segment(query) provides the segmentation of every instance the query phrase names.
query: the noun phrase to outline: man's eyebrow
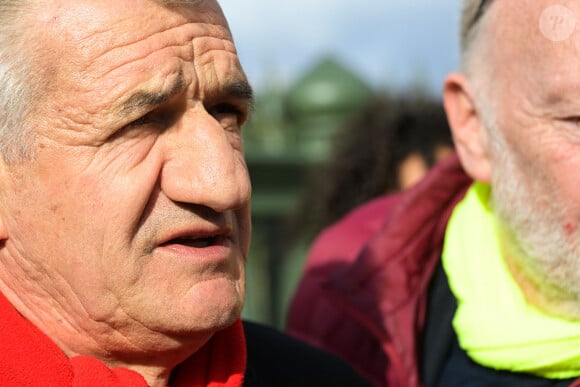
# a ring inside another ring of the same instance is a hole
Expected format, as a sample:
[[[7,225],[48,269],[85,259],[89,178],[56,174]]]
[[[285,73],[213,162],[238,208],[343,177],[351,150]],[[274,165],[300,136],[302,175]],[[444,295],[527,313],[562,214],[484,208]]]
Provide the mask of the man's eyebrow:
[[[120,106],[119,110],[122,115],[130,115],[133,111],[148,110],[154,107],[161,105],[169,100],[174,96],[182,92],[187,87],[183,77],[179,76],[174,82],[170,90],[157,92],[147,91],[139,91],[132,95],[125,101]]]
[[[165,92],[138,91],[121,104],[119,110],[120,114],[124,116],[130,115],[135,111],[149,110],[166,102],[176,95],[182,92],[187,87],[183,77],[178,77],[169,91]],[[230,97],[246,100],[252,110],[254,106],[254,93],[252,88],[248,82],[244,80],[234,80],[228,82],[221,87],[218,94],[224,97]]]
[[[220,90],[220,94],[227,97],[231,97],[239,99],[246,100],[252,109],[254,105],[254,93],[252,88],[248,82],[244,80],[233,80],[226,83]]]

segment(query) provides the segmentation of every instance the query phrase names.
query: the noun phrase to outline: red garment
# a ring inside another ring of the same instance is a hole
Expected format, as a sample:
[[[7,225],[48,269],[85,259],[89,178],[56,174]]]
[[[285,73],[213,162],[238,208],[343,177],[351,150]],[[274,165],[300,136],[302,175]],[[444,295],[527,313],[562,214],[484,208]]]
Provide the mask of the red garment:
[[[377,386],[420,387],[418,368],[418,338],[424,327],[428,284],[440,258],[446,225],[455,205],[464,195],[471,182],[462,169],[457,157],[453,156],[438,166],[420,183],[410,190],[393,196],[377,199],[359,208],[320,235],[309,254],[303,278],[294,297],[289,313],[288,330],[291,334],[337,354],[350,363]]]
[[[105,364],[94,358],[86,356],[80,356],[68,359],[62,351],[45,335],[33,325],[22,317],[0,293],[0,380],[2,386],[59,387],[73,386],[78,387],[147,387],[146,381],[139,373],[123,368],[109,369]],[[230,327],[218,333],[199,351],[179,366],[172,377],[172,386],[181,387],[241,387],[246,366],[246,350],[242,322],[238,321]]]

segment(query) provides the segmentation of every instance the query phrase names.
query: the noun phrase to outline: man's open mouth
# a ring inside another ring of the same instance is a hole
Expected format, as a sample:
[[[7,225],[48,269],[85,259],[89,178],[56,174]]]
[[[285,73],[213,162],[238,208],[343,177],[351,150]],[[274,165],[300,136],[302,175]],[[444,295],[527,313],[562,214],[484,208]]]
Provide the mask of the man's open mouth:
[[[170,240],[160,245],[165,247],[173,245],[180,245],[195,248],[203,248],[215,245],[219,243],[222,237],[218,236],[211,236],[213,237],[193,238],[177,238]]]

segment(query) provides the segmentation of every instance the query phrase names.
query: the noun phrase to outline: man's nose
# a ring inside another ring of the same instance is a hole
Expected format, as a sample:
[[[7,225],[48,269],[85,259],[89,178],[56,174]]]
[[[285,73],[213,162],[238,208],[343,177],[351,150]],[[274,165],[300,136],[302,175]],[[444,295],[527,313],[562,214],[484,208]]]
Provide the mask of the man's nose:
[[[241,134],[235,134],[224,130],[219,122],[204,109],[198,109],[193,112],[187,112],[175,126],[164,134],[165,140],[164,145],[165,159],[161,174],[161,189],[172,201],[206,206],[218,212],[240,208],[248,204],[250,198],[251,188],[249,176],[241,147]]]

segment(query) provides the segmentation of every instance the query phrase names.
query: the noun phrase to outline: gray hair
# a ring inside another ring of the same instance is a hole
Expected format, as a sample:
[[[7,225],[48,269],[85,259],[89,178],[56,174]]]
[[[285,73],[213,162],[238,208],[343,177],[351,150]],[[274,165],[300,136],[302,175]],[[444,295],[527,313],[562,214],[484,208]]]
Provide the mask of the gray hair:
[[[485,21],[486,11],[494,0],[487,0],[484,5],[482,0],[463,0],[461,13],[460,28],[460,43],[461,65],[462,71],[470,80],[474,96],[474,102],[480,114],[480,117],[488,133],[489,137],[493,139],[494,133],[489,132],[497,123],[492,99],[489,95],[490,91],[486,84],[486,80],[490,66],[490,63],[483,63],[481,54],[487,49],[485,42],[485,34],[483,22]]]
[[[477,44],[481,35],[481,28],[482,20],[485,16],[485,11],[493,0],[488,0],[482,8],[482,0],[464,0],[461,12],[460,27],[460,50],[462,67],[464,71],[470,70],[470,63],[473,56],[473,52],[482,48]]]
[[[36,93],[33,73],[32,58],[26,51],[30,50],[25,43],[26,30],[21,22],[23,14],[32,1],[20,0],[2,0],[0,4],[0,148],[0,154],[6,162],[12,162],[26,158],[29,154],[30,149],[27,135],[26,124],[33,106]]]

